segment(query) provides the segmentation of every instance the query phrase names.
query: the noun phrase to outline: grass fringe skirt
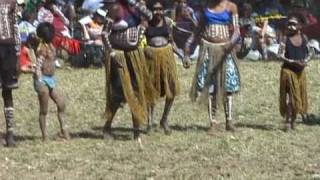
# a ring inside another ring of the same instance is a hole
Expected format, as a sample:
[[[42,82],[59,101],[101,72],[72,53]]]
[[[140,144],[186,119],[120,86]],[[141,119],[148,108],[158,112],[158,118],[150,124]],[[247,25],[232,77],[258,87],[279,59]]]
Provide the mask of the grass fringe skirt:
[[[153,95],[155,100],[159,99],[160,97],[164,97],[171,99],[178,95],[180,91],[180,84],[178,78],[175,59],[173,52],[172,45],[168,45],[164,47],[149,47],[151,46],[146,47],[146,51],[149,51],[151,55],[147,56],[147,64],[149,72],[149,76],[154,87],[154,91]]]
[[[307,99],[306,75],[305,70],[302,70],[302,71],[298,73],[294,72],[291,70],[286,68],[282,68],[281,70],[280,85],[280,112],[283,117],[287,116],[286,115],[287,109],[287,95],[289,95],[289,97],[292,101],[293,111],[292,109],[293,116],[295,116],[300,113],[307,113],[308,104]]]
[[[146,86],[150,82],[147,77],[147,71],[146,62],[143,50],[139,48],[140,49],[124,52],[125,51],[116,50],[116,55],[112,58],[106,53],[107,55],[105,64],[106,68],[105,70],[106,74],[106,102],[105,117],[112,117],[114,105],[119,102],[119,94],[121,94],[120,101],[127,102],[132,113],[134,119],[137,123],[141,124],[145,121],[147,113],[147,103],[152,100],[153,96],[148,96],[148,92],[152,90]],[[120,85],[116,86],[116,80]]]

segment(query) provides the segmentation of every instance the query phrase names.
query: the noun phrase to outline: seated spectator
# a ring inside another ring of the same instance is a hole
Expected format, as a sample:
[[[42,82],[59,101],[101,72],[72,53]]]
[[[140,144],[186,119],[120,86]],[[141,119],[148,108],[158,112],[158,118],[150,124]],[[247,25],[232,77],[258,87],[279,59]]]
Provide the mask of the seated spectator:
[[[256,23],[256,24],[257,25],[252,27],[253,35],[254,35],[253,39],[254,45],[253,43],[254,48],[252,49],[257,49],[260,53],[262,55],[262,59],[265,60],[269,59],[268,58],[268,46],[272,45],[272,44],[276,43],[276,33],[274,29],[269,25],[268,20],[264,20],[266,21],[261,21]]]
[[[19,26],[20,38],[22,43],[26,42],[29,35],[36,32],[36,28],[33,24],[33,23],[35,19],[35,13],[27,10],[25,10],[24,12],[23,10],[21,22],[20,21]]]
[[[19,24],[19,29],[21,42],[21,46],[19,58],[19,68],[22,73],[32,72],[32,58],[33,51],[31,47],[30,49],[30,44],[32,39],[31,36],[35,37],[36,29],[35,25],[34,27],[33,24],[34,19],[35,21],[35,13],[27,10],[25,10],[22,14],[22,18],[20,23]]]
[[[22,46],[19,58],[19,68],[20,72],[25,73],[30,73],[34,72],[34,66],[36,59],[35,54],[35,50],[37,46],[38,42],[36,35],[33,33],[34,34],[30,34],[27,39],[23,46]]]
[[[107,14],[104,10],[100,9],[98,9],[94,15],[92,21],[85,25],[85,31],[87,35],[85,35],[89,38],[86,44],[88,44],[87,49],[87,54],[91,60],[94,66],[98,67],[102,67],[103,63],[103,59],[104,55],[102,37],[102,32],[105,20]]]
[[[70,54],[75,54],[79,53],[79,43],[77,40],[71,39],[71,36],[69,31],[68,26],[70,22],[64,15],[55,3],[55,0],[45,0],[44,4],[43,5],[39,10],[38,14],[38,18],[37,18],[39,23],[47,22],[52,23],[55,29],[55,36],[53,42],[54,45],[57,49],[59,53],[59,49],[63,49],[67,51]],[[57,66],[59,66],[59,62],[56,62]]]

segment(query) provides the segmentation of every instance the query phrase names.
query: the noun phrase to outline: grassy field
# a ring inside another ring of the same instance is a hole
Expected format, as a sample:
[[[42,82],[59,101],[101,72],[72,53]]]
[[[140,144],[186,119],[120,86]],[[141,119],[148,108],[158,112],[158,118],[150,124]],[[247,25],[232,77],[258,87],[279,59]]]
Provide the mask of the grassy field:
[[[105,99],[104,94],[104,69],[72,69],[68,68],[60,69],[57,74],[59,88],[65,95],[67,102],[67,122],[72,136],[71,140],[67,142],[55,139],[57,133],[59,129],[55,105],[51,102],[48,117],[48,133],[50,137],[49,142],[42,143],[38,120],[38,104],[36,95],[33,90],[32,79],[30,75],[22,75],[20,79],[20,88],[14,92],[15,116],[16,127],[15,131],[19,147],[12,149],[0,147],[0,180],[15,179],[65,179],[69,180],[78,179],[222,179],[320,179],[320,147],[319,143],[320,131],[319,121],[320,103],[320,87],[319,74],[320,66],[318,61],[313,61],[308,67],[309,112],[313,117],[308,124],[302,124],[299,118],[296,132],[285,133],[281,130],[283,121],[278,110],[278,96],[280,64],[273,62],[242,62],[240,64],[242,79],[242,90],[234,99],[234,116],[240,131],[236,133],[221,132],[217,137],[207,136],[206,131],[209,125],[205,109],[191,103],[187,96],[190,85],[193,70],[184,70],[180,65],[178,68],[181,79],[182,89],[181,95],[176,99],[169,121],[173,132],[171,136],[164,135],[162,131],[156,131],[149,135],[142,134],[144,149],[140,151],[137,144],[132,140],[131,124],[131,118],[127,105],[117,113],[113,126],[116,128],[117,140],[103,140],[101,131],[104,121],[101,117],[104,110]],[[162,112],[163,101],[157,107],[156,116],[158,120]],[[1,132],[5,132],[3,113],[0,113],[1,125]],[[220,110],[220,121],[224,123],[222,110]]]

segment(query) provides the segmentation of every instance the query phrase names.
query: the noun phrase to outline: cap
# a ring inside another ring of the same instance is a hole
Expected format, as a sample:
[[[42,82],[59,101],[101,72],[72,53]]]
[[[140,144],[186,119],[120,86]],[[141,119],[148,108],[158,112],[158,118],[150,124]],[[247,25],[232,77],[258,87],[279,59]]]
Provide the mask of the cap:
[[[107,15],[107,13],[108,11],[102,9],[98,9],[96,12],[97,14],[103,17],[106,17]]]

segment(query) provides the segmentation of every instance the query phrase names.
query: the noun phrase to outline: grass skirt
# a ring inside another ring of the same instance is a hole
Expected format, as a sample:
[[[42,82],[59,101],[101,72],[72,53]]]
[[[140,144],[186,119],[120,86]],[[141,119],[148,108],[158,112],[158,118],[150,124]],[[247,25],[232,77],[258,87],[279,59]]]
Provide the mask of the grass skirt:
[[[146,51],[149,51],[151,55],[150,56],[146,56],[147,60],[147,64],[149,72],[149,76],[151,77],[151,81],[154,87],[155,94],[154,92],[153,94],[155,98],[155,99],[159,99],[161,97],[165,96],[165,97],[170,99],[174,98],[178,94],[180,90],[180,86],[178,78],[177,73],[176,65],[172,47],[171,45],[168,45],[164,47],[149,47],[151,46],[146,47]]]
[[[146,86],[150,82],[147,77],[147,70],[145,58],[143,50],[139,49],[126,52],[120,50],[116,50],[116,54],[114,58],[110,57],[108,52],[106,53],[107,55],[105,64],[106,68],[106,103],[105,116],[108,117],[112,116],[112,111],[115,105],[121,102],[127,102],[132,113],[134,120],[138,121],[137,123],[141,124],[145,121],[147,112],[147,105],[148,101],[152,101],[152,96],[147,93],[152,90]]]
[[[304,70],[298,73],[286,68],[282,68],[281,70],[280,85],[280,112],[283,117],[285,117],[287,112],[287,95],[289,95],[289,97],[292,101],[292,105],[293,107],[292,111],[292,115],[295,116],[300,113],[307,113],[308,104],[307,99],[306,78],[306,74]]]

